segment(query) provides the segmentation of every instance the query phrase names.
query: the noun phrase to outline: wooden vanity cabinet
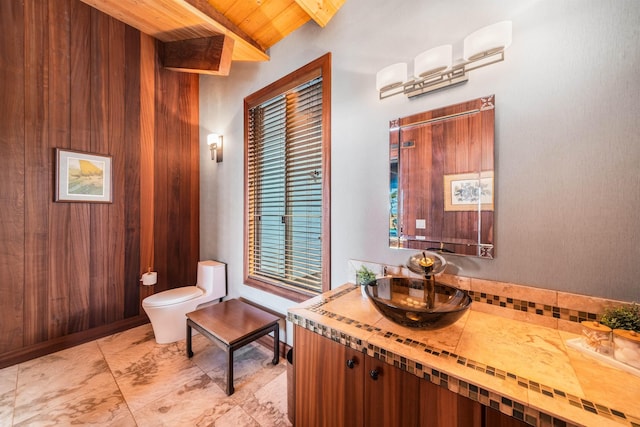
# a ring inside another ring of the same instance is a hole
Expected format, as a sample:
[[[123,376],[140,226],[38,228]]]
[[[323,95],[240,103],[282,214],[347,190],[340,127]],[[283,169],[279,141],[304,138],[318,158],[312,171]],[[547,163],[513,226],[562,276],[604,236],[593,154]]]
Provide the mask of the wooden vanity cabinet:
[[[420,396],[420,378],[307,330],[296,326],[294,334],[295,404],[295,425],[299,427],[359,427],[418,426],[418,407]]]
[[[485,407],[485,426],[490,427],[529,427],[529,424],[514,418],[501,413],[500,412],[489,407]]]
[[[462,421],[467,414],[481,413],[479,404],[421,379],[414,375],[323,337],[306,329],[296,326],[294,331],[295,407],[295,426],[300,427],[324,427],[429,426],[476,426]]]
[[[427,427],[520,427],[526,424],[486,407],[479,403],[369,356],[333,341],[299,326],[294,327],[295,409],[295,427],[374,427],[378,426]]]
[[[420,379],[414,375],[394,367],[381,361],[365,355],[364,392],[364,414],[365,426],[371,427],[406,426],[418,426],[420,394]]]
[[[296,326],[294,330],[295,406],[295,425],[301,427],[355,427],[364,425],[363,417],[364,387],[363,378],[365,371],[364,355],[352,349],[300,327]]]
[[[420,381],[420,414],[419,427],[479,427],[483,426],[483,405],[477,402],[434,384],[426,380]]]

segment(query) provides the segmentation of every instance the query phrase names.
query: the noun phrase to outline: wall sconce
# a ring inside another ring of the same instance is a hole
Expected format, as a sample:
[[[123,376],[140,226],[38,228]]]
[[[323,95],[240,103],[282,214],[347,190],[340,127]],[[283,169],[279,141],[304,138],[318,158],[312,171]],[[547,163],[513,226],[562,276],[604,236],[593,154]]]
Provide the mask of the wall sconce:
[[[452,45],[444,45],[422,52],[414,58],[414,77],[407,79],[407,63],[399,63],[386,67],[378,72],[376,76],[376,87],[380,99],[403,93],[411,98],[426,93],[468,81],[467,72],[499,62],[504,61],[504,50],[512,44],[512,21],[503,21],[482,28],[468,35],[464,40],[464,47],[463,58],[454,65],[452,58]]]
[[[215,160],[219,163],[223,161],[223,135],[212,133],[207,136],[207,143],[211,152],[211,160]]]

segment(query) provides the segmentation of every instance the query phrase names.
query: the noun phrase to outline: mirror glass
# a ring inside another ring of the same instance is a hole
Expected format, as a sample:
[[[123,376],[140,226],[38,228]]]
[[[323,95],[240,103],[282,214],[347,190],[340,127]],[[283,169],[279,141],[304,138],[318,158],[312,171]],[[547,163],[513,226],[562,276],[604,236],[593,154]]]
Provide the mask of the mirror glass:
[[[436,251],[488,258],[495,257],[494,232],[494,125],[495,97],[490,96],[390,121],[390,247]]]

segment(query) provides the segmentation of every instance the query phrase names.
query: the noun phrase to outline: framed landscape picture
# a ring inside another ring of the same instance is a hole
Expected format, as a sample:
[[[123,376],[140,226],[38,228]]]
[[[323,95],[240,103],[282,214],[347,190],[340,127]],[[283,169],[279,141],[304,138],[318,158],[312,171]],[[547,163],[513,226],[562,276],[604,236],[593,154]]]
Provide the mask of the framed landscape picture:
[[[107,156],[63,149],[56,149],[57,168],[56,173],[56,187],[55,202],[79,202],[112,203],[111,183],[112,179],[111,170],[111,156]]]

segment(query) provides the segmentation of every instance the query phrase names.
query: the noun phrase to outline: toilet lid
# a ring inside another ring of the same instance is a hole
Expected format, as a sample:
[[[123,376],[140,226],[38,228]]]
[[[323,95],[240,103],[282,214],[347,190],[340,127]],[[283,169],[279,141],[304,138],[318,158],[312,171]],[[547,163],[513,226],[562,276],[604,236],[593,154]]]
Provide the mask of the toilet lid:
[[[195,298],[203,294],[203,290],[195,286],[186,286],[163,291],[148,297],[143,300],[143,304],[149,307],[163,306],[175,304]]]

